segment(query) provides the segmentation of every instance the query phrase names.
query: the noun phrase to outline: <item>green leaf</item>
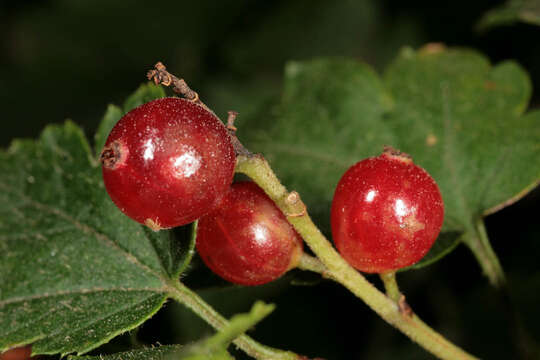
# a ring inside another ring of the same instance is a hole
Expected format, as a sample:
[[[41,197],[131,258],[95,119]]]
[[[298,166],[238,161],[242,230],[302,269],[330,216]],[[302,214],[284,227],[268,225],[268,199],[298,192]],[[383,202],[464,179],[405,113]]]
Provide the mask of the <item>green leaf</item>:
[[[392,92],[395,103],[394,111],[385,119],[396,134],[400,134],[396,146],[408,153],[435,178],[441,190],[445,204],[445,217],[444,230],[463,234],[461,239],[471,248],[487,275],[494,284],[501,281],[497,261],[483,233],[481,217],[509,204],[522,196],[537,184],[540,177],[539,151],[540,127],[540,112],[536,111],[523,115],[530,97],[531,85],[527,74],[516,63],[509,61],[491,67],[487,59],[475,52],[464,50],[445,50],[432,52],[427,50],[416,52],[406,51],[386,70],[385,81],[388,89]]]
[[[124,359],[139,360],[172,360],[176,359],[193,360],[228,360],[233,359],[226,350],[228,346],[234,339],[248,330],[258,322],[268,315],[274,310],[275,306],[261,302],[256,302],[249,313],[236,315],[231,318],[228,326],[213,336],[206,340],[197,342],[188,346],[181,346],[177,345],[148,348],[134,350],[111,355],[87,356],[70,356],[69,360],[120,360]]]
[[[123,108],[125,113],[143,104],[156,99],[165,97],[166,95],[165,91],[162,86],[158,86],[154,84],[149,82],[150,83],[143,84],[130,96],[125,100]]]
[[[239,135],[250,150],[263,153],[288,188],[299,191],[310,211],[328,233],[329,210],[334,189],[341,176],[349,166],[364,158],[379,155],[386,143],[414,156],[414,162],[426,169],[439,184],[445,203],[445,221],[439,242],[419,266],[433,262],[454,248],[458,239],[466,242],[478,257],[487,256],[483,261],[497,261],[486,255],[490,244],[483,241],[478,221],[483,216],[518,199],[537,184],[540,176],[539,112],[524,114],[532,89],[527,75],[515,62],[504,62],[494,67],[480,54],[466,50],[427,47],[419,51],[405,50],[397,60],[389,66],[382,80],[366,65],[356,61],[343,59],[320,59],[312,61],[290,63],[286,68],[284,93],[280,102],[272,108],[264,110],[239,130]]]
[[[127,98],[122,109],[120,107],[113,105],[109,105],[94,137],[95,143],[95,152],[97,156],[99,156],[109,134],[113,127],[121,118],[124,114],[136,107],[153,100],[167,96],[166,95],[164,90],[161,86],[157,86],[152,83],[147,83],[141,85],[132,95]]]
[[[97,158],[99,156],[105,144],[107,138],[110,132],[116,123],[120,120],[124,113],[123,113],[122,109],[117,106],[113,105],[109,105],[103,118],[101,122],[94,137],[95,145],[95,153]]]
[[[3,258],[0,264],[0,351],[18,345],[33,343],[33,354],[84,353],[106,342],[113,337],[137,326],[154,314],[166,300],[166,282],[175,277],[181,264],[175,250],[178,246],[166,231],[151,233],[121,213],[110,200],[103,186],[100,168],[82,131],[70,121],[61,126],[48,126],[37,141],[16,140],[7,151],[0,151],[0,250]]]
[[[502,5],[490,10],[483,15],[477,25],[477,29],[480,31],[484,31],[493,27],[504,25],[509,25],[520,22],[536,25],[540,25],[540,2],[537,0],[509,0],[504,4]]]

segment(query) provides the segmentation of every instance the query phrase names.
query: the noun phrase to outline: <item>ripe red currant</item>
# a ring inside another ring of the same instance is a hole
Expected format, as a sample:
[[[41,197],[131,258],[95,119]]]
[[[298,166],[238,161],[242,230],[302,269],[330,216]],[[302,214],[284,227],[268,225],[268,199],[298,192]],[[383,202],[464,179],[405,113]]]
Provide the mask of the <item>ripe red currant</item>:
[[[437,185],[433,179],[426,171],[414,164],[411,158],[392,149],[386,149],[382,155],[360,161],[347,170],[339,182],[334,195],[331,212],[331,223],[333,238],[339,252],[356,269],[370,273],[378,273],[395,270],[415,263],[427,253],[439,234],[443,221],[444,211],[443,202]]]
[[[114,127],[109,135],[101,155],[103,177],[106,189],[114,203],[129,217],[156,230],[178,226],[192,222],[213,209],[215,205],[227,191],[232,181],[235,164],[235,153],[226,128],[216,116],[202,107],[187,100],[179,98],[162,98],[142,105],[127,113]]]
[[[240,182],[232,185],[230,191],[221,204],[216,210],[199,219],[196,244],[198,252],[203,260],[212,271],[230,282],[245,285],[260,285],[276,279],[292,268],[296,266],[302,253],[303,247],[302,240],[273,201],[254,182]]]
[[[5,352],[0,354],[0,360],[27,360],[31,359],[31,345],[26,345],[28,346],[19,347],[10,349]]]

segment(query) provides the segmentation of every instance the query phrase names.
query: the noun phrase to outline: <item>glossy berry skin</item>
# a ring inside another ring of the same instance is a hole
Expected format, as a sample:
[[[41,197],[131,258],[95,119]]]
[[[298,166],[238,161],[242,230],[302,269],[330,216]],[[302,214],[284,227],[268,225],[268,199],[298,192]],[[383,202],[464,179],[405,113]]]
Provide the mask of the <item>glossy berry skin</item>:
[[[302,239],[288,222],[283,214],[271,199],[254,182],[240,182],[232,185],[230,191],[219,208],[213,212],[199,219],[196,244],[198,252],[204,262],[214,273],[231,282],[243,285],[260,285],[277,279],[287,271],[296,266],[302,253],[303,247]]]
[[[334,196],[331,211],[331,223],[334,242],[341,255],[356,269],[370,273],[379,273],[396,270],[413,264],[420,260],[429,250],[439,234],[443,222],[444,212],[443,203],[439,189],[432,177],[423,169],[415,165],[409,157],[390,150],[380,156],[363,160],[349,168],[338,183]]]
[[[235,164],[235,154],[230,137],[225,127],[217,117],[202,107],[187,100],[178,98],[162,98],[142,105],[127,113],[114,127],[110,133],[101,156],[103,178],[108,194],[116,205],[129,217],[156,230],[178,226],[192,222],[212,210],[227,191],[232,182]]]
[[[19,347],[10,349],[5,352],[0,354],[0,360],[30,360],[31,358],[31,345],[26,345],[28,346]]]

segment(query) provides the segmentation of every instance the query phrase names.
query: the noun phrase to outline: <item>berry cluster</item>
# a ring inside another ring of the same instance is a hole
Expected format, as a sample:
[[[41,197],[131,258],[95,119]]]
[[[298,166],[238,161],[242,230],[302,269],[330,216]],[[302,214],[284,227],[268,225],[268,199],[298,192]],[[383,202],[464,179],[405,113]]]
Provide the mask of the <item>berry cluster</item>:
[[[197,251],[210,268],[225,279],[239,284],[256,285],[272,281],[297,265],[302,251],[302,240],[271,199],[255,183],[245,182],[232,185],[236,157],[228,130],[215,115],[199,105],[181,98],[162,98],[142,105],[126,114],[114,127],[108,137],[101,155],[103,179],[108,194],[121,211],[136,221],[156,230],[184,225],[200,219],[197,236]]]
[[[296,267],[302,254],[302,240],[280,210],[261,188],[250,181],[232,184],[236,160],[234,148],[228,131],[215,115],[203,107],[191,101],[178,98],[162,98],[140,106],[126,114],[112,129],[101,155],[103,178],[107,192],[121,211],[136,221],[156,230],[184,225],[199,219],[196,244],[200,256],[210,269],[228,281],[245,285],[258,285],[274,280],[290,269]],[[392,150],[386,150],[381,156],[363,160],[351,167],[343,176],[336,189],[331,211],[332,232],[336,246],[344,258],[354,267],[362,271],[380,273],[394,270],[413,264],[425,255],[437,237],[443,222],[443,204],[437,185],[427,172],[415,165],[409,157]]]

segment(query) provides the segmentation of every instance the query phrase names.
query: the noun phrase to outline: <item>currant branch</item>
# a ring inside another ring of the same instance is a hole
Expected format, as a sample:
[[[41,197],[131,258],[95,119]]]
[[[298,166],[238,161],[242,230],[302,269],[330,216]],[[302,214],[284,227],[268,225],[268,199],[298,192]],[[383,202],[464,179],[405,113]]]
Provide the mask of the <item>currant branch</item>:
[[[303,256],[298,267],[311,271],[319,272],[325,277],[340,283],[362,300],[381,317],[428,351],[442,359],[477,359],[450,342],[423,322],[406,303],[405,298],[399,291],[394,274],[387,274],[382,278],[387,289],[387,295],[383,294],[362,275],[348,264],[338,253],[313,222],[308,213],[305,205],[296,191],[289,192],[281,183],[263,156],[252,153],[244,147],[236,136],[236,128],[234,124],[236,113],[230,111],[227,126],[237,155],[236,172],[245,174],[261,187],[280,209],[318,258]],[[153,79],[156,84],[172,85],[175,92],[211,111],[187,85],[184,81],[167,72],[162,63],[157,63],[155,69],[148,72],[148,78]],[[200,312],[200,305],[191,308],[217,328],[221,327],[219,314],[208,315]],[[172,292],[178,301],[185,303],[186,299],[177,296],[183,293],[177,288],[180,292]],[[238,345],[249,354],[249,347],[240,340]]]
[[[408,306],[401,298],[396,302],[381,292],[375,287],[362,275],[348,264],[337,252],[316,226],[311,219],[306,211],[300,216],[286,216],[290,214],[296,214],[306,207],[296,194],[296,202],[290,202],[290,194],[280,182],[271,169],[267,161],[260,154],[251,156],[238,156],[237,161],[236,171],[252,178],[269,196],[283,212],[289,221],[326,268],[325,277],[332,279],[340,283],[362,300],[374,311],[386,321],[398,329],[429,352],[442,359],[477,359],[450,342],[422,321]],[[314,266],[311,262],[311,266],[304,268],[313,271],[322,268]]]

